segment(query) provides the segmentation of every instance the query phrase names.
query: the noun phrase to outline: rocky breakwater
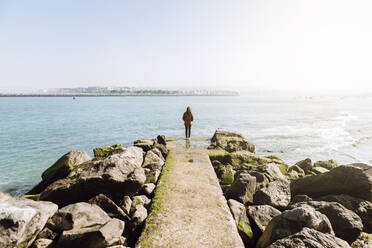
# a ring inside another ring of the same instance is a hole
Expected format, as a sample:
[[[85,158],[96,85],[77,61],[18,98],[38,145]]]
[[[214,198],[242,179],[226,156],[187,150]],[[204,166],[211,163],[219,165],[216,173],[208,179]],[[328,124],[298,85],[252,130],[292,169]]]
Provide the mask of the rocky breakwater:
[[[331,248],[342,247],[372,247],[372,202],[372,167],[364,164],[339,165],[335,160],[312,162],[310,158],[304,159],[291,166],[275,156],[261,156],[255,153],[255,146],[240,134],[232,131],[216,130],[209,147],[209,156],[233,215],[240,235],[244,242],[246,247],[269,248],[282,247],[327,247]]]
[[[0,194],[0,247],[10,248],[17,247],[52,248],[81,247],[90,248],[113,247],[132,247],[136,242],[142,230],[157,182],[168,153],[164,136],[158,136],[157,139],[151,139],[135,141],[134,146],[124,147],[120,145],[94,148],[95,157],[91,159],[86,153],[75,151],[68,152],[42,174],[42,181],[24,196],[17,198]]]

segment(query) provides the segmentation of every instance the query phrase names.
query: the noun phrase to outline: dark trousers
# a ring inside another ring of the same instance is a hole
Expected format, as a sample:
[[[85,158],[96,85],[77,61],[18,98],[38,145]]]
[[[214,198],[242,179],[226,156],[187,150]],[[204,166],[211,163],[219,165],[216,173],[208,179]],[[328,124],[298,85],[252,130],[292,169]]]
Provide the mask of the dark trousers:
[[[189,126],[185,125],[185,134],[186,138],[190,138],[191,134],[191,126]]]

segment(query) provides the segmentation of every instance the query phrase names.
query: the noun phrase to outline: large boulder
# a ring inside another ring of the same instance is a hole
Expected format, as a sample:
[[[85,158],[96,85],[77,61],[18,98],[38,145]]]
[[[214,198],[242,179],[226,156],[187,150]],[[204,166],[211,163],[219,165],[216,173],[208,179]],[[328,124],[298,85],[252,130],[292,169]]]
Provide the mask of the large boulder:
[[[100,207],[94,204],[90,204],[85,202],[78,202],[80,203],[71,204],[62,208],[58,210],[49,221],[48,224],[49,227],[54,230],[61,231],[75,229],[79,229],[93,226],[98,225],[102,225],[108,222],[110,218]]]
[[[255,151],[255,147],[253,143],[249,142],[240,134],[236,132],[223,130],[216,130],[215,134],[214,135],[211,140],[211,144],[209,148],[212,149],[220,148],[225,150],[229,152],[244,151],[248,151],[254,153]]]
[[[291,191],[292,195],[303,194],[307,195],[313,198],[329,195],[345,194],[367,200],[372,202],[372,167],[365,164],[356,164],[346,165],[337,167],[326,173],[321,174],[298,179],[291,182]]]
[[[235,174],[235,178],[233,184],[227,190],[225,194],[227,199],[234,199],[241,202],[245,204],[249,202],[253,202],[253,195],[256,189],[256,178],[250,175],[248,172],[244,171],[240,171],[240,172]]]
[[[281,209],[285,208],[290,202],[291,198],[290,186],[288,181],[284,180],[278,180],[271,182],[264,187],[263,187],[255,192],[253,196],[253,203],[259,205],[268,205]]]
[[[350,246],[344,241],[330,234],[324,233],[305,227],[301,231],[297,233],[276,241],[266,248],[324,248],[350,248]]]
[[[64,178],[77,166],[92,159],[90,157],[87,153],[73,150],[65,154],[60,158],[51,166],[42,173],[42,181],[26,194],[38,194],[42,192],[45,188],[55,181]]]
[[[247,208],[247,212],[249,216],[254,222],[258,229],[260,234],[265,230],[267,225],[268,225],[272,218],[281,214],[281,212],[271,206],[267,205],[257,205],[253,206],[248,206]]]
[[[49,200],[61,206],[65,206],[69,204],[82,201],[86,201],[100,193],[104,194],[118,204],[124,195],[134,195],[141,189],[146,179],[145,173],[142,167],[143,158],[142,149],[135,147],[126,147],[124,148],[117,148],[114,153],[101,160],[93,160],[75,169],[65,178],[57,181],[48,186],[40,195],[40,200]]]
[[[316,199],[316,200],[332,202],[336,202],[342,205],[346,208],[354,212],[361,218],[363,225],[363,231],[367,233],[372,233],[372,203],[369,201],[354,197],[347,195],[328,195]]]
[[[350,243],[350,244],[357,239],[363,229],[363,225],[361,220],[359,216],[352,211],[346,208],[340,204],[336,202],[312,201],[302,202],[294,204],[291,208],[294,208],[305,205],[313,207],[317,211],[327,216],[331,223],[336,236]]]
[[[239,234],[243,241],[245,245],[253,245],[254,241],[253,233],[250,224],[249,220],[247,216],[246,209],[244,205],[236,200],[231,199],[227,201],[237,226]]]
[[[114,218],[102,225],[96,225],[83,228],[80,228],[63,231],[57,243],[57,248],[63,248],[67,247],[72,248],[78,248],[82,247],[87,248],[99,248],[111,246],[119,243],[125,226],[124,222],[118,219]]]
[[[15,198],[5,195],[0,192],[0,247],[5,248],[9,248],[20,247],[24,248],[28,247],[32,244],[36,237],[43,228],[50,217],[53,216],[58,209],[58,206],[50,202],[39,202],[31,200]]]
[[[311,207],[307,206],[303,206],[285,211],[281,214],[272,218],[265,230],[260,238],[257,243],[257,248],[264,248],[277,240],[284,238],[301,231],[305,227],[311,228],[318,231],[325,233],[334,234],[331,224],[326,216],[315,210]]]

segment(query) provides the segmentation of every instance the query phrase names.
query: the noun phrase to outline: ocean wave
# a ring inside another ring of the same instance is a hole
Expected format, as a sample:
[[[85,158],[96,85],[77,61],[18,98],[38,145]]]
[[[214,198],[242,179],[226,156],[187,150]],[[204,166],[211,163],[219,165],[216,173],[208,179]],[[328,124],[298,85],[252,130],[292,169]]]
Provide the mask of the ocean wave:
[[[372,136],[367,136],[369,137],[363,137],[359,139],[351,145],[355,146],[353,147],[358,147],[356,146],[364,144],[371,142],[372,142]]]

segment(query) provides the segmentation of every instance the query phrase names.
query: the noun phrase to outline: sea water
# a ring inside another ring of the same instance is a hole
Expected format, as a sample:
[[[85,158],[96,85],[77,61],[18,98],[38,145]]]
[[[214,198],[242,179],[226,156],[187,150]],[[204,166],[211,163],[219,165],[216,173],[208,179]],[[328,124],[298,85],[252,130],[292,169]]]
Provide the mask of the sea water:
[[[182,115],[188,105],[192,108],[195,120],[191,132],[192,137],[211,137],[217,128],[234,130],[242,133],[247,139],[255,144],[257,153],[261,155],[277,155],[290,165],[308,157],[315,161],[319,160],[334,159],[343,164],[358,162],[372,163],[372,97],[288,97],[281,96],[269,97],[251,96],[229,97],[204,97],[200,96],[190,97],[161,97],[150,96],[146,97],[79,97],[74,100],[70,97],[0,97],[0,191],[19,195],[40,181],[40,174],[70,149],[84,151],[91,155],[93,147],[117,144],[131,145],[134,140],[141,138],[154,138],[159,134],[170,136],[184,136],[184,129]]]

